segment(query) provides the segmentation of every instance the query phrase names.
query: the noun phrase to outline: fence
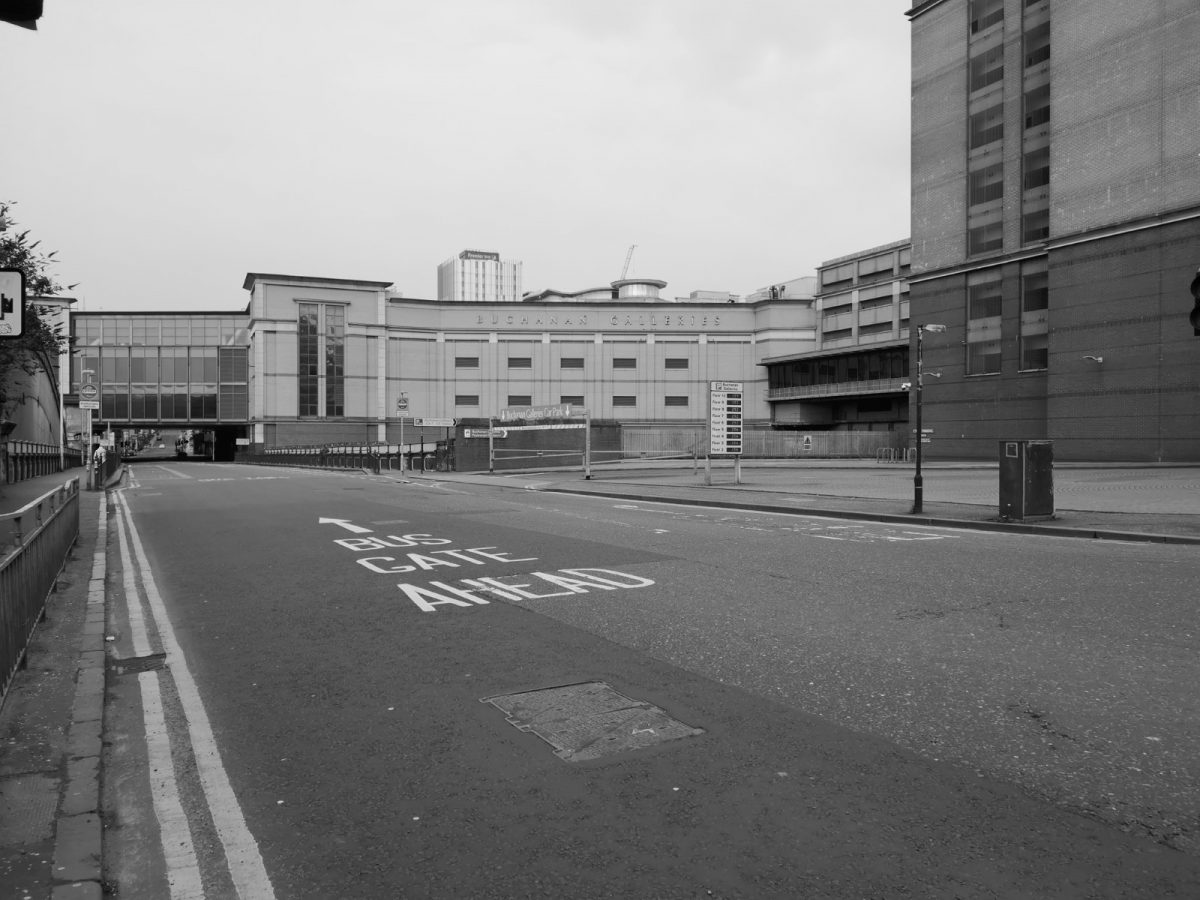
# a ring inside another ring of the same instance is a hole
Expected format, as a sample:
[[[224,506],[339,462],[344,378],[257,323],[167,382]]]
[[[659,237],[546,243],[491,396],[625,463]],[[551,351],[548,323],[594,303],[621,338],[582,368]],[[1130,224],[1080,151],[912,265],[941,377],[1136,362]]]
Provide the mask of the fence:
[[[14,512],[0,515],[0,617],[0,699],[6,694],[13,675],[24,662],[29,641],[37,625],[44,617],[45,603],[79,534],[79,478],[75,477]]]
[[[329,469],[366,469],[379,473],[389,471],[449,471],[453,469],[453,451],[443,442],[439,441],[435,449],[413,452],[410,445],[389,444],[279,447],[238,454],[237,461],[250,464]]]
[[[899,451],[905,436],[901,431],[818,431],[808,432],[775,430],[749,427],[743,429],[742,458],[796,459],[811,458],[843,458],[876,459],[881,450],[889,449]],[[707,451],[707,433],[704,428],[671,426],[625,426],[621,429],[622,453],[624,459],[690,457],[694,452],[703,457]]]
[[[0,445],[0,452],[5,456],[0,462],[0,469],[4,474],[4,480],[8,483],[16,483],[24,480],[62,471],[64,452],[59,446],[25,441],[8,441]]]

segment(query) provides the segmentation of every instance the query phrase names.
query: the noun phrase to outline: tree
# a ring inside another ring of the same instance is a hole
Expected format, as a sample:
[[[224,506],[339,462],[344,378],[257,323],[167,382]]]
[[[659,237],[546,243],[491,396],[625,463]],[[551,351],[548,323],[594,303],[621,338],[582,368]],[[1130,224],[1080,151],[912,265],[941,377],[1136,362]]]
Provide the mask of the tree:
[[[26,309],[23,333],[20,337],[0,339],[0,418],[4,418],[11,408],[25,401],[9,396],[13,378],[20,373],[30,377],[44,371],[56,379],[58,355],[68,346],[69,337],[60,333],[60,326],[51,324],[42,307],[30,302]],[[38,250],[41,241],[28,242],[29,231],[19,231],[9,212],[14,203],[0,201],[0,268],[18,269],[24,273],[27,296],[54,296],[63,289],[47,272],[57,251],[42,255]]]

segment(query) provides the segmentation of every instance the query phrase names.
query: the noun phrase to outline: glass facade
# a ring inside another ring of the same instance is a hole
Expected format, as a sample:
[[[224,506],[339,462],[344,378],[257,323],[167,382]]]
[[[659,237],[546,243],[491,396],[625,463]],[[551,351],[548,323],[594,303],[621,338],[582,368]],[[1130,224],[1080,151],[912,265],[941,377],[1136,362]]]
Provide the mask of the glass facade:
[[[854,383],[907,377],[909,366],[909,348],[905,346],[853,352],[834,356],[810,358],[769,365],[768,370],[770,390],[819,385],[845,385],[850,389]]]
[[[215,314],[180,315],[123,313],[118,315],[75,313],[72,317],[72,354],[71,391],[77,393],[85,372],[100,389],[99,419],[110,422],[167,422],[190,423],[246,422],[249,409],[249,345],[248,320],[243,316]]]

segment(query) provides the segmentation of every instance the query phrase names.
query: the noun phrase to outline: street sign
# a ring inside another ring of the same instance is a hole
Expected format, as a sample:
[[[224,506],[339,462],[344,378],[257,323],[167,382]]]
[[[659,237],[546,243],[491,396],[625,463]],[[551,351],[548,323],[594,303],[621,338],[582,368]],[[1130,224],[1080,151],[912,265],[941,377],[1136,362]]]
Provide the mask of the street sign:
[[[406,394],[401,394],[397,401],[397,408],[398,412],[404,412],[408,411],[409,405]]]
[[[24,330],[25,308],[26,304],[24,274],[20,269],[0,269],[0,338],[8,337],[13,338],[21,336]]]
[[[739,382],[724,382],[714,381],[710,383],[709,408],[709,453],[719,455],[740,455],[742,451],[743,425],[743,384]]]
[[[502,428],[495,428],[491,429],[483,428],[466,428],[463,435],[467,438],[506,438],[509,430]]]
[[[96,400],[99,393],[99,389],[95,384],[89,383],[85,383],[79,387],[79,395],[81,399],[87,401]],[[81,406],[81,408],[88,408]]]
[[[98,400],[79,400],[79,408],[85,410],[99,410],[100,404]]]
[[[416,427],[443,427],[447,428],[455,426],[456,420],[453,418],[415,418],[414,423]]]

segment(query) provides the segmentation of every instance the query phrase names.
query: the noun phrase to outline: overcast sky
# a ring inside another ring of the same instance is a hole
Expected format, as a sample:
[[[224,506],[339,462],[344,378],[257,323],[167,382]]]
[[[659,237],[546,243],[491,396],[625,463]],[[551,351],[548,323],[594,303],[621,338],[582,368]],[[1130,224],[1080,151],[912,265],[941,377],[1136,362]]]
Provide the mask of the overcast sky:
[[[909,236],[909,0],[343,0],[174,0],[48,0],[37,32],[0,24],[0,198],[16,202],[15,218],[63,260],[53,272],[87,310],[242,309],[249,298],[240,286],[247,271],[389,281],[408,297],[436,298],[436,265],[465,249],[491,250],[524,263],[524,289],[578,290],[619,279],[629,246],[636,243],[630,274],[666,280],[669,298],[704,289],[740,293],[813,272],[825,260]]]

